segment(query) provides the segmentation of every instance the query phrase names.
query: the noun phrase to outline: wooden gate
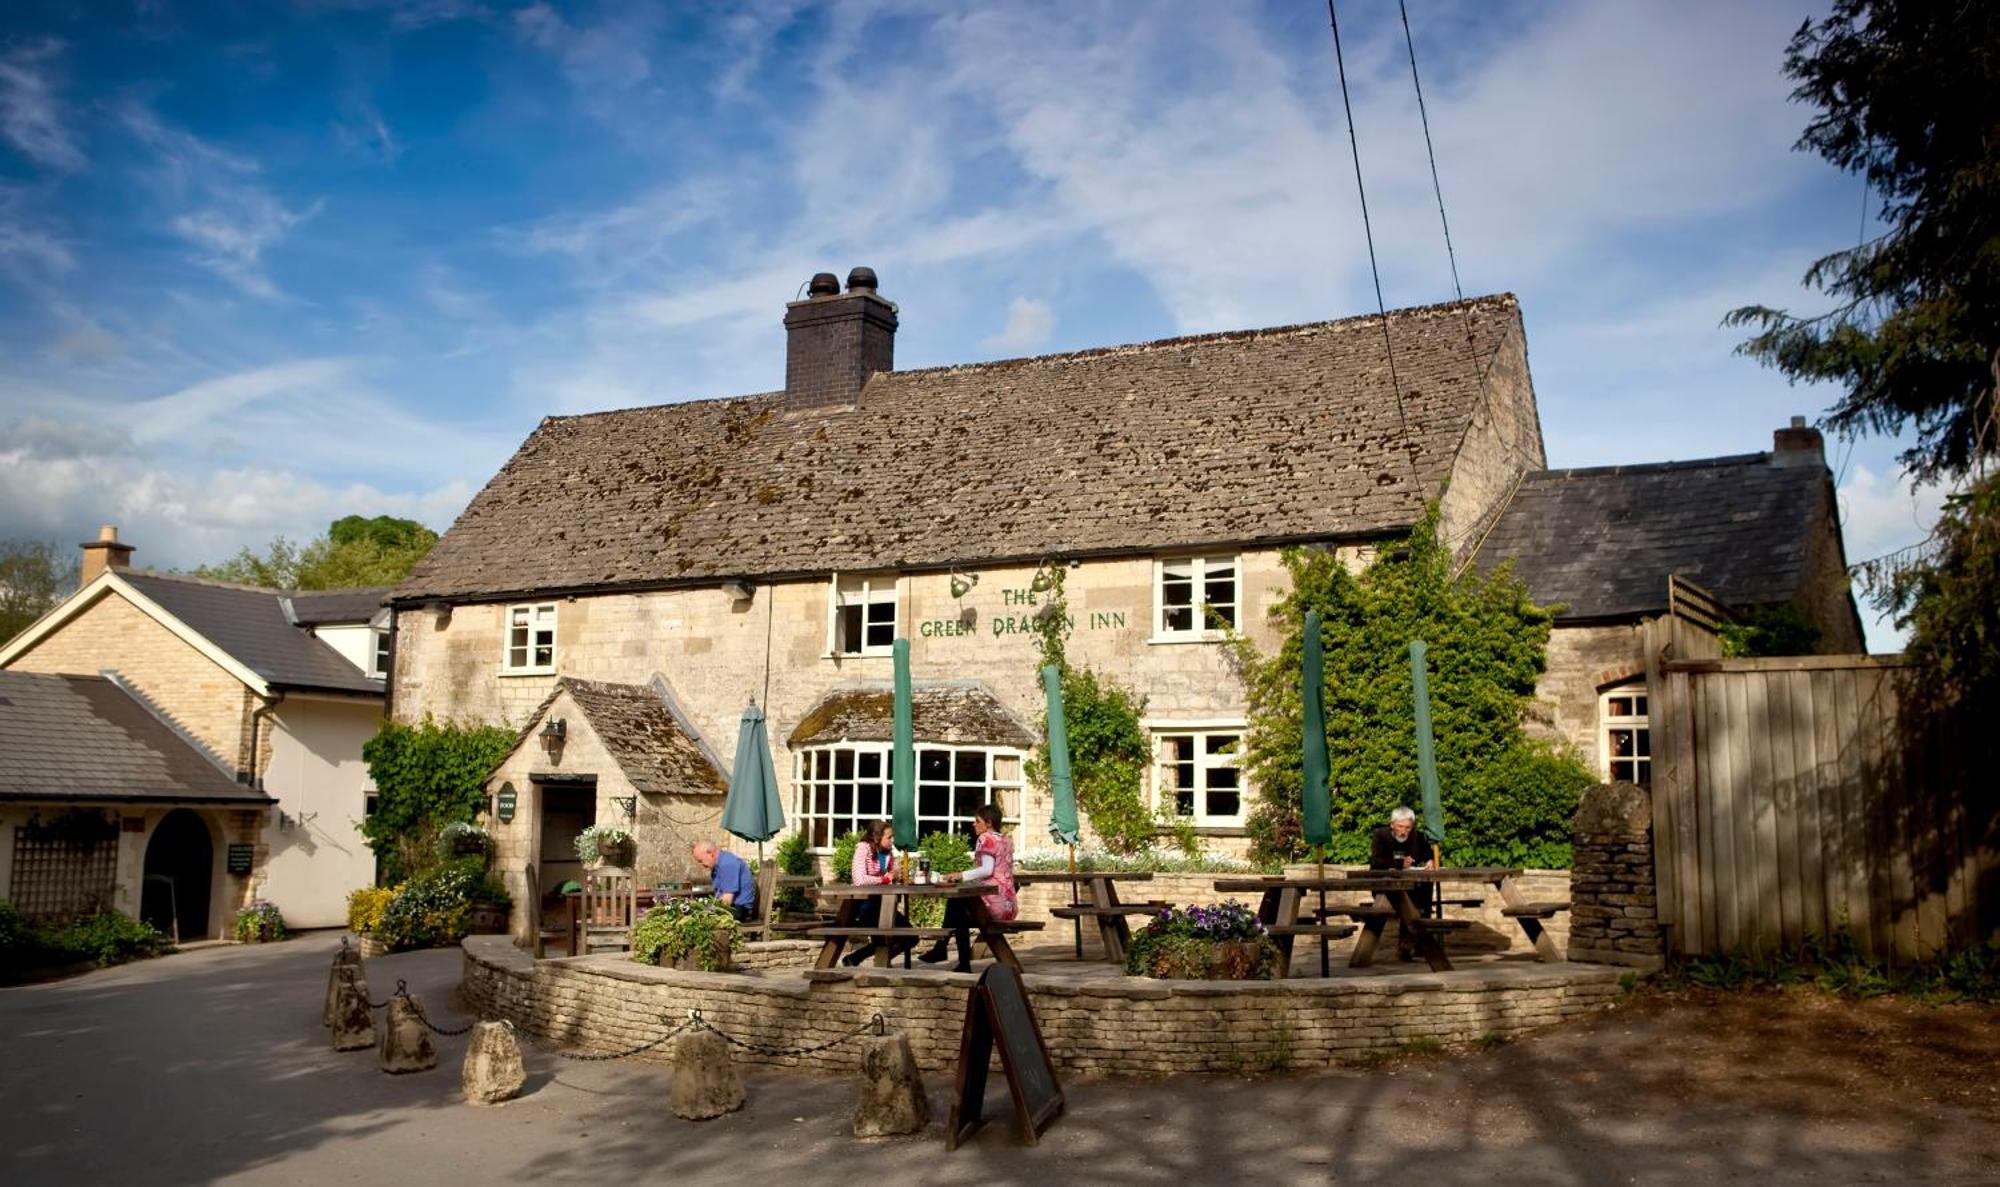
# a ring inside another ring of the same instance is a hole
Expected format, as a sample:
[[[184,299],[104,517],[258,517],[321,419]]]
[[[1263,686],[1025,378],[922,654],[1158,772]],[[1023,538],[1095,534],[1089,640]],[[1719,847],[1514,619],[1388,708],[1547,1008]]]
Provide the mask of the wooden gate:
[[[1687,955],[1791,948],[1845,926],[1871,957],[1906,962],[1976,943],[2000,930],[2000,842],[1995,820],[2000,778],[1972,779],[1962,769],[1952,737],[1918,738],[1899,715],[1899,687],[1908,674],[1899,657],[1855,656],[1725,659],[1700,656],[1702,629],[1670,616],[1648,624],[1654,827],[1660,915],[1673,950]]]

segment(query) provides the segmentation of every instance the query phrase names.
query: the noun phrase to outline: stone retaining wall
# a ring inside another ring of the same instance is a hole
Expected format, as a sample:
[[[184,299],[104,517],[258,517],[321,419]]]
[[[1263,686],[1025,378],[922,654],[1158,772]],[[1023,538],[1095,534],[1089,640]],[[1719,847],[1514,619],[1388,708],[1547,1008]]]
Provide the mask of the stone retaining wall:
[[[1664,942],[1657,918],[1657,899],[1651,832],[1651,806],[1648,791],[1633,784],[1602,784],[1587,790],[1580,803],[1574,823],[1574,900],[1569,938],[1571,959],[1624,965],[1651,970],[1663,965]]]
[[[1508,962],[1473,970],[1265,982],[1064,981],[1030,974],[1025,982],[1054,1061],[1065,1072],[1124,1077],[1315,1068],[1426,1038],[1448,1043],[1516,1034],[1601,1009],[1620,994],[1617,969]],[[933,971],[832,970],[826,973],[715,974],[657,969],[608,955],[535,961],[502,937],[470,937],[463,943],[463,999],[481,1018],[502,1018],[542,1040],[601,1052],[634,1046],[683,1021],[691,1008],[728,1034],[767,1046],[796,1048],[847,1035],[878,1012],[908,1036],[920,1068],[942,1073],[955,1061],[970,977]],[[772,1056],[734,1047],[740,1060],[841,1074],[855,1070],[861,1044],[845,1042],[808,1056]],[[642,1057],[664,1062],[670,1057],[657,1050]]]

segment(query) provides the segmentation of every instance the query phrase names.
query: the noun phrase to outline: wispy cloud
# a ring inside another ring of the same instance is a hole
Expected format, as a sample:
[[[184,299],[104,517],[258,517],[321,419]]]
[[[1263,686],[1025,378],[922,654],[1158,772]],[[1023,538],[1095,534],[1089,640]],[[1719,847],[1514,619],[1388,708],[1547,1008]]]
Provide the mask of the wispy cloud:
[[[356,98],[347,102],[347,115],[332,124],[331,132],[335,143],[344,151],[386,165],[394,165],[404,152],[404,148],[373,102],[365,98]]]
[[[983,340],[981,344],[983,349],[995,352],[1032,350],[1046,344],[1054,328],[1054,314],[1048,303],[1036,299],[1016,297],[1009,304],[1006,324],[1000,332]]]
[[[61,41],[49,38],[22,45],[0,57],[0,134],[15,148],[39,164],[52,169],[70,171],[83,169],[87,161],[65,118],[48,69],[65,49]]]

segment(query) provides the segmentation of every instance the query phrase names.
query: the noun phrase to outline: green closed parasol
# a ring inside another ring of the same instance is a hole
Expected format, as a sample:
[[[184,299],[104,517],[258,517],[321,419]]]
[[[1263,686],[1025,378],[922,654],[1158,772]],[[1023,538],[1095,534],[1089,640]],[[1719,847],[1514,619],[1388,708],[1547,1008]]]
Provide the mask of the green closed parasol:
[[[1072,774],[1059,666],[1051,664],[1043,667],[1041,672],[1046,696],[1048,757],[1052,800],[1050,834],[1056,842],[1073,846],[1079,843],[1079,823],[1075,789]]]
[[[783,829],[785,822],[775,770],[768,742],[766,720],[763,712],[753,700],[742,714],[735,760],[720,825],[729,833],[760,845]]]
[[[1307,844],[1321,850],[1331,842],[1330,815],[1330,770],[1324,706],[1324,665],[1321,617],[1316,610],[1305,615],[1302,668],[1303,742],[1303,777],[1302,800],[1303,838]]]
[[[1427,673],[1427,644],[1420,639],[1409,644],[1414,703],[1417,755],[1424,819],[1424,833],[1434,846],[1440,846],[1445,836],[1440,786],[1436,766]]]
[[[912,693],[908,639],[899,637],[893,642],[894,693],[892,747],[892,784],[891,811],[895,846],[905,852],[915,849],[919,841],[916,808],[916,762],[914,749]]]

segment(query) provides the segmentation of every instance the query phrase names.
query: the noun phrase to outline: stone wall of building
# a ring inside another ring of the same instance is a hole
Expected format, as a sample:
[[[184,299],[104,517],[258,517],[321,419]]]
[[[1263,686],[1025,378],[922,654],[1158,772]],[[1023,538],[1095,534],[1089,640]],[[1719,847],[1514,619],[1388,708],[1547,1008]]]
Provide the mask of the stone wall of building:
[[[1525,339],[1516,329],[1489,358],[1466,359],[1467,383],[1480,384],[1480,399],[1462,438],[1449,485],[1440,498],[1440,532],[1462,558],[1476,547],[1490,521],[1502,511],[1521,474],[1546,465],[1538,411],[1531,385]],[[1483,382],[1470,376],[1475,366],[1484,369]]]
[[[1068,983],[1029,975],[1025,985],[1052,1058],[1062,1073],[1130,1077],[1322,1068],[1421,1039],[1464,1043],[1487,1035],[1510,1036],[1598,1011],[1619,996],[1618,969],[1508,962],[1489,969],[1272,982],[1190,982]],[[946,1074],[955,1064],[971,975],[895,970],[716,974],[662,970],[608,955],[535,962],[501,937],[469,937],[464,943],[462,998],[484,1018],[503,1018],[542,1041],[599,1051],[627,1048],[654,1038],[698,1008],[705,1020],[732,1035],[769,1047],[800,1048],[847,1036],[878,1014],[907,1036],[920,1069]],[[851,1040],[803,1057],[731,1048],[737,1059],[835,1073],[853,1073],[861,1047]],[[664,1063],[672,1058],[664,1047],[641,1057]]]
[[[238,679],[115,592],[109,592],[8,665],[11,669],[38,673],[97,675],[109,667],[152,703],[155,710],[167,716],[239,773],[250,768],[248,716],[261,701]],[[260,759],[268,757],[268,739],[260,739]]]
[[[1568,943],[1570,960],[1621,964],[1646,969],[1658,968],[1663,961],[1664,941],[1657,917],[1657,891],[1653,858],[1650,795],[1645,789],[1629,783],[1601,784],[1586,792],[1576,813]]]
[[[1546,667],[1537,684],[1535,699],[1529,706],[1528,728],[1531,735],[1554,739],[1575,747],[1590,769],[1603,774],[1599,737],[1599,690],[1608,685],[1629,679],[1644,680],[1643,635],[1638,627],[1625,625],[1557,626],[1551,633]]]
[[[890,657],[829,655],[829,579],[761,585],[747,602],[714,588],[584,596],[556,600],[556,667],[562,675],[641,685],[660,674],[713,751],[732,756],[741,712],[752,697],[764,706],[789,811],[794,770],[786,739],[826,692],[838,686],[892,678]],[[1245,717],[1243,691],[1218,642],[1165,642],[1154,639],[1154,561],[1139,557],[1085,562],[1064,571],[1068,606],[1075,623],[1069,655],[1147,696],[1146,720],[1155,727],[1240,725]],[[979,679],[1030,728],[1043,712],[1031,621],[1045,596],[1031,592],[1034,566],[983,569],[963,598],[952,597],[950,573],[907,574],[900,583],[899,620],[910,640],[915,680]],[[416,721],[425,716],[521,726],[554,686],[554,675],[506,675],[501,672],[506,605],[478,603],[401,611],[398,620],[392,711],[399,721]],[[1289,583],[1275,551],[1241,553],[1240,622],[1250,637],[1268,646],[1276,642],[1266,617]],[[1046,837],[1048,806],[1037,798],[1007,808],[1021,817],[1020,836]],[[1227,849],[1241,838],[1217,837],[1217,848]]]

